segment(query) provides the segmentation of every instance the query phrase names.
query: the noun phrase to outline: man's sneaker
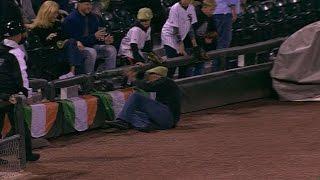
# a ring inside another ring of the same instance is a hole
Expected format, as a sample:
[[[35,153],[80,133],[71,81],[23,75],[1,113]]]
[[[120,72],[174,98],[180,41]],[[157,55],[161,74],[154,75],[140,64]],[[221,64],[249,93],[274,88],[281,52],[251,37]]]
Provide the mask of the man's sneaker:
[[[122,130],[126,130],[130,129],[130,125],[126,122],[121,120],[117,120],[113,121],[105,121],[104,126],[104,127],[108,127],[115,128]]]

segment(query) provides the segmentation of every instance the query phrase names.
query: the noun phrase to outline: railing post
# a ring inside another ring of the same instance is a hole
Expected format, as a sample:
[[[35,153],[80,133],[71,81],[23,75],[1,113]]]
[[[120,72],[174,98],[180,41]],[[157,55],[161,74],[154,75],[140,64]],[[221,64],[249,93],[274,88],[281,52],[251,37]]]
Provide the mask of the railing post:
[[[16,134],[19,134],[20,138],[19,141],[19,151],[21,167],[23,170],[26,166],[26,153],[25,134],[25,128],[24,123],[25,125],[25,119],[23,107],[25,103],[26,99],[25,96],[21,95],[18,95],[16,98],[17,102],[15,105],[14,114],[14,118],[15,124]]]

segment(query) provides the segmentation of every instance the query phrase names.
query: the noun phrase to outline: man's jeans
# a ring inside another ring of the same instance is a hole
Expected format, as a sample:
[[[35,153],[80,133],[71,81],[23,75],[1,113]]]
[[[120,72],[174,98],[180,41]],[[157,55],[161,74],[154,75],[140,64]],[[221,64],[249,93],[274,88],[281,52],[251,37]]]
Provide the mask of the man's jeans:
[[[214,16],[214,20],[216,24],[218,35],[217,49],[220,49],[229,48],[230,44],[232,40],[232,14],[215,14]],[[212,71],[214,72],[220,70],[221,63],[221,59],[219,58],[212,60]],[[223,69],[225,69],[224,66]],[[226,65],[228,64],[227,62]]]
[[[174,121],[171,112],[167,106],[157,101],[153,100],[138,93],[135,93],[130,96],[128,100],[125,104],[122,110],[119,114],[117,118],[122,120],[130,124],[135,128],[140,129],[145,129],[152,128],[161,130],[168,129],[172,128],[174,125]]]
[[[111,45],[96,45],[92,47],[94,48],[89,47],[85,47],[84,51],[85,59],[85,71],[86,73],[90,73],[94,72],[95,62],[96,64],[96,59],[104,59],[104,63],[103,63],[98,67],[98,71],[108,70],[116,68],[116,63],[117,51],[115,47]]]

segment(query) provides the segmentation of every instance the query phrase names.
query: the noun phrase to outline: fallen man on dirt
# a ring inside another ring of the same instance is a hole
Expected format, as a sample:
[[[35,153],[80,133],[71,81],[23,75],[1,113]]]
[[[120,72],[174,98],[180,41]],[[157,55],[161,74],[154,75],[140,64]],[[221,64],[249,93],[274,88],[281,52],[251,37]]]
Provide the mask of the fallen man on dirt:
[[[143,80],[138,80],[136,77],[138,72],[131,71],[127,74],[128,80],[131,84],[139,89],[149,93],[155,93],[156,97],[155,100],[144,94],[137,91],[130,96],[128,100],[125,104],[122,110],[118,115],[115,121],[107,121],[106,126],[123,130],[131,129],[132,128],[144,132],[149,132],[153,130],[162,130],[174,128],[178,122],[180,118],[180,109],[181,93],[179,88],[173,80],[167,77],[168,68],[160,66],[146,71],[145,76]]]

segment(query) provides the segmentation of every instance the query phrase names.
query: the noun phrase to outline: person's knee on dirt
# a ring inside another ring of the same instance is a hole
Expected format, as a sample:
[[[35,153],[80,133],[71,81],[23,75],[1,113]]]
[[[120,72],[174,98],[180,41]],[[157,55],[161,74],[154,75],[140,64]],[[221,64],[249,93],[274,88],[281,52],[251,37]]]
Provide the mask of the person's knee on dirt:
[[[173,80],[167,78],[168,69],[164,67],[159,66],[159,67],[154,68],[147,71],[144,80],[140,80],[136,79],[136,73],[132,72],[128,73],[128,80],[133,85],[147,93],[149,95],[144,95],[138,92],[136,92],[130,96],[128,100],[125,104],[121,112],[118,114],[116,122],[111,122],[111,126],[115,127],[119,127],[126,123],[130,125],[134,128],[141,131],[147,132],[154,129],[161,130],[169,129],[175,127],[180,118],[180,101],[181,95],[180,90]],[[151,98],[152,92],[156,94],[155,100]]]

